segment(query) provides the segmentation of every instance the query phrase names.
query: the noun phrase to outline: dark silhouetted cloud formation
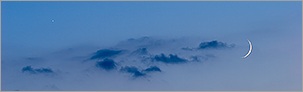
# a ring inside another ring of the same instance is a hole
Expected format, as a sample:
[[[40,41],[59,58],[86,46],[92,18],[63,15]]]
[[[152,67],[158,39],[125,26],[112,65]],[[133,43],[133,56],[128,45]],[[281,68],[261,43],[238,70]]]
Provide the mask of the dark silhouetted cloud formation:
[[[39,68],[35,69],[30,66],[27,66],[22,68],[22,72],[28,72],[33,74],[42,73],[54,73],[52,72],[54,71],[49,68]]]
[[[147,48],[140,48],[138,49],[131,53],[133,54],[146,55],[148,54]]]
[[[144,70],[146,72],[161,72],[161,69],[159,67],[155,66],[152,66]]]
[[[232,45],[229,45],[225,43],[215,40],[214,41],[206,42],[204,42],[200,43],[198,49],[202,49],[215,48],[215,49],[222,48],[229,48],[234,47],[233,43]]]
[[[138,68],[137,68],[133,66],[124,66],[126,67],[122,67],[120,70],[120,71],[125,72],[132,74],[133,77],[136,77],[145,76],[146,74],[139,71]]]
[[[116,62],[115,64],[114,60],[111,59],[107,59],[107,58],[103,60],[96,63],[96,66],[103,69],[108,71],[111,70],[115,69],[116,67]]]
[[[184,63],[188,60],[179,57],[179,56],[171,54],[168,55],[170,56],[167,56],[162,53],[163,54],[157,55],[155,55],[153,59],[156,61],[160,61],[161,62],[171,64],[180,63]]]
[[[100,50],[99,50],[96,52],[94,54],[90,59],[102,59],[112,57],[117,55],[121,53],[123,51],[121,50],[116,50],[106,49],[102,49]]]

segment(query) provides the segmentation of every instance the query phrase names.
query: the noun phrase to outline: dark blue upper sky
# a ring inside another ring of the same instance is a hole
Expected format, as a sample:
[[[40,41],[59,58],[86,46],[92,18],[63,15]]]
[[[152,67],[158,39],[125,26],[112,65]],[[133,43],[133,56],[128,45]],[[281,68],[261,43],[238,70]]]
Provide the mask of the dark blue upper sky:
[[[301,19],[301,2],[2,2],[2,38],[3,48],[15,46],[21,46],[25,48],[29,48],[33,47],[38,48],[50,48],[49,46],[56,48],[62,46],[68,46],[72,44],[91,43],[101,42],[105,44],[112,44],[118,41],[132,37],[151,36],[171,37],[194,36],[201,36],[201,35],[213,37],[227,35],[249,35],[242,32],[245,32],[255,30],[257,25],[259,27],[271,25],[278,25],[282,23],[286,24]]]

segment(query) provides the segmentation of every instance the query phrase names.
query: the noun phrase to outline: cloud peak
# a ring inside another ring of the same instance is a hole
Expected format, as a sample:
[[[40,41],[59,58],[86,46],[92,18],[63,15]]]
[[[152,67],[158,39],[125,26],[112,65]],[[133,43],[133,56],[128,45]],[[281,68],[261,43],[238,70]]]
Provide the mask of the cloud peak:
[[[121,53],[122,51],[123,50],[118,50],[104,49],[100,49],[102,50],[98,50],[96,53],[95,51],[94,55],[90,58],[91,60],[96,59],[102,59],[106,58],[113,57]]]
[[[229,45],[225,43],[215,40],[214,41],[206,42],[204,42],[200,43],[198,49],[208,49],[212,48],[216,49],[223,48],[230,48],[234,47],[233,43],[232,45]]]
[[[168,55],[170,56],[167,56],[162,53],[159,55],[154,56],[154,60],[156,61],[160,61],[161,62],[171,64],[180,63],[184,63],[188,60],[179,57],[179,56],[171,54]]]

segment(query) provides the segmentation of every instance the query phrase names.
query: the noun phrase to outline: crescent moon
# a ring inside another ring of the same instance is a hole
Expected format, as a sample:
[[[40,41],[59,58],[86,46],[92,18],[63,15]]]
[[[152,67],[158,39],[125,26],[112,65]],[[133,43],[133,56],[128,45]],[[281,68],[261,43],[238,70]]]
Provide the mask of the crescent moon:
[[[252,44],[250,40],[247,39],[249,44],[249,49],[248,53],[244,56],[241,58],[246,58],[251,54],[253,47],[252,49]]]

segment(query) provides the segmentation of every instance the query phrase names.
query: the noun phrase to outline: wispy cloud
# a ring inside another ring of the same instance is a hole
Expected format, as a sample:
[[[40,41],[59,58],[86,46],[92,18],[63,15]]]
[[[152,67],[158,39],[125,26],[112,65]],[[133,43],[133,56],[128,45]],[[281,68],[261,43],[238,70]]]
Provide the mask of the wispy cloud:
[[[171,54],[170,54],[167,56],[162,53],[163,54],[157,55],[155,55],[153,59],[153,60],[158,61],[165,63],[172,64],[180,63],[184,63],[188,60],[179,57],[179,56]]]
[[[193,50],[189,52],[182,52],[182,47],[186,45],[186,44],[179,43],[179,41],[175,39],[171,40],[163,39],[158,39],[150,37],[143,37],[135,39],[134,38],[123,41],[114,46],[100,49],[95,52],[90,52],[93,54],[88,55],[89,60],[94,62],[95,64],[94,66],[102,70],[109,71],[113,70],[114,71],[118,70],[124,72],[131,73],[135,77],[144,76],[150,72],[159,72],[166,71],[161,69],[157,66],[150,66],[155,65],[160,63],[165,64],[184,64],[188,62],[206,61],[210,58],[215,58],[215,56],[207,53],[200,53],[200,49],[210,49],[229,48],[233,48],[235,45],[230,45],[226,43],[222,42],[216,40],[208,42],[201,42],[199,46],[190,46],[193,47],[198,47]],[[48,72],[54,72],[50,69],[43,68],[39,69],[34,69],[29,66],[22,69],[22,71],[27,72],[37,73]],[[83,58],[73,58],[73,60],[77,60],[82,61],[85,59]],[[73,49],[73,52],[77,52],[77,49]],[[133,66],[143,67],[140,69]],[[69,53],[72,55],[76,55],[78,54]],[[173,50],[168,50],[164,48],[172,49]],[[83,63],[91,64],[87,62],[84,62]],[[110,48],[116,48],[114,49],[108,49]],[[82,56],[87,56],[86,54]],[[65,71],[64,69],[60,71]]]
[[[37,69],[30,67],[32,66],[27,66],[22,68],[22,72],[24,72],[25,74],[25,72],[33,74],[46,73],[54,73],[54,71],[52,69],[48,68],[35,68]]]
[[[202,54],[199,50],[206,49],[213,49],[218,50],[221,48],[233,48],[234,46],[233,44],[229,44],[215,40],[207,42],[201,42],[199,46],[190,46],[195,48],[190,52],[182,52],[182,47],[187,45],[185,44],[179,43],[179,41],[175,39],[171,40],[158,39],[151,37],[143,37],[135,39],[133,38],[121,42],[114,46],[101,49],[95,52],[90,56],[90,60],[96,62],[96,67],[100,68],[107,71],[112,70],[117,70],[128,73],[132,74],[134,78],[147,75],[147,73],[152,72],[159,72],[166,71],[161,69],[157,66],[149,66],[154,65],[159,63],[168,64],[184,64],[188,62],[206,61],[210,58],[215,58],[215,56],[207,53]],[[135,66],[141,67],[145,67],[145,69],[139,69]],[[171,51],[164,48],[169,48],[173,50]],[[114,49],[106,49],[108,48],[116,48]]]
[[[147,74],[140,72],[142,71],[139,71],[137,67],[131,66],[124,66],[126,67],[122,67],[120,70],[120,71],[125,72],[132,74],[133,77],[137,77],[144,76]]]

